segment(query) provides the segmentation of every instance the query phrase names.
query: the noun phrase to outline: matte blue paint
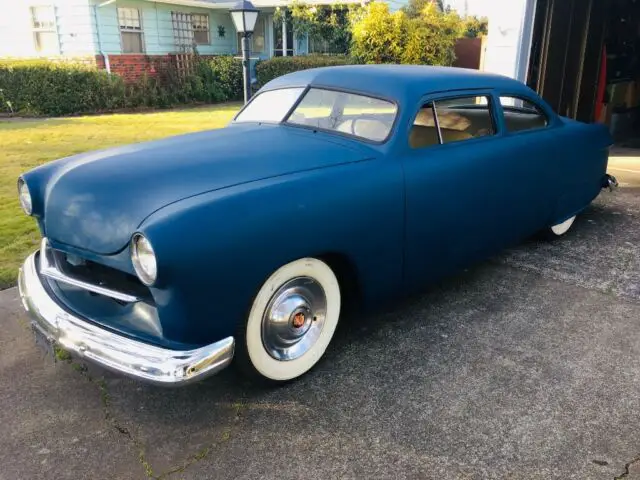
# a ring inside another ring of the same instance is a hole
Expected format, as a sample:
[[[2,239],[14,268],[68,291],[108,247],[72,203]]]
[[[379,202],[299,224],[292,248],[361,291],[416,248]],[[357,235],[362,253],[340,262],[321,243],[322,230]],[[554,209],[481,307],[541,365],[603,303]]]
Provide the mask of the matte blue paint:
[[[110,310],[110,315],[90,320],[145,341],[170,346],[178,344],[203,345],[232,334],[245,319],[254,295],[267,277],[281,265],[301,257],[340,254],[354,264],[364,303],[369,306],[447,275],[584,209],[600,191],[611,140],[604,126],[582,124],[556,116],[534,92],[512,79],[465,70],[427,67],[359,66],[308,70],[280,77],[262,89],[312,85],[366,92],[395,101],[400,110],[389,142],[376,146],[344,136],[285,125],[231,124],[228,128],[75,156],[33,170],[24,175],[34,197],[34,210],[53,246],[132,273],[128,243],[134,231],[141,231],[152,241],[160,267],[157,284],[151,288],[163,333],[151,335],[125,311]],[[454,92],[493,97],[492,107],[498,130],[496,135],[415,150],[408,146],[408,131],[421,104],[450,94]],[[522,96],[539,104],[550,116],[549,127],[515,134],[504,131],[501,108],[496,101],[501,93]]]

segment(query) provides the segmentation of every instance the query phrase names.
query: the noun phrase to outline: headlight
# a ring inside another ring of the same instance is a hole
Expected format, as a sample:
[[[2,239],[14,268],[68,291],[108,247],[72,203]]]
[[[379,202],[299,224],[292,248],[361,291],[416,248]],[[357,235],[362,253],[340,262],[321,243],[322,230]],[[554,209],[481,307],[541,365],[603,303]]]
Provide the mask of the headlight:
[[[155,255],[151,243],[141,233],[136,233],[133,237],[131,243],[131,253],[132,263],[136,273],[140,280],[146,285],[151,285],[156,281],[157,275],[157,264]]]
[[[28,215],[32,215],[32,199],[27,185],[25,181],[21,178],[19,178],[18,183],[18,190],[20,203],[24,211]]]

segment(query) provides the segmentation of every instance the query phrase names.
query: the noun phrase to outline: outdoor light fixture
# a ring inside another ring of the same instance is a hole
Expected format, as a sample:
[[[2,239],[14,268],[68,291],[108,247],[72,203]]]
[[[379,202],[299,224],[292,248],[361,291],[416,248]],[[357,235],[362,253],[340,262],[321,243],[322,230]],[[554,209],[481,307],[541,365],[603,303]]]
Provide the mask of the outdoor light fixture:
[[[254,30],[259,12],[249,0],[239,0],[230,11],[237,33],[242,34],[242,54],[243,68],[244,90],[244,100],[246,104],[251,96],[250,87],[250,65],[249,61],[250,53],[249,38],[252,34]]]

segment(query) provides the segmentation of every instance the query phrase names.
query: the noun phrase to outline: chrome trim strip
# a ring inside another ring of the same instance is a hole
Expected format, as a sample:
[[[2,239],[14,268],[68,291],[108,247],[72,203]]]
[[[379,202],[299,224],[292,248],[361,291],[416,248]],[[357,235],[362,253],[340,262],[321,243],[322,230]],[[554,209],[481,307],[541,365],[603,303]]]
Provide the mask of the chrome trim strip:
[[[55,263],[49,260],[50,250],[48,240],[44,237],[41,242],[40,257],[40,273],[54,280],[83,289],[118,300],[130,303],[141,301],[139,297],[86,282],[68,275],[58,269]]]
[[[209,345],[197,349],[182,351],[167,349],[151,345],[122,336],[90,323],[63,310],[49,294],[43,285],[37,270],[36,259],[37,252],[28,257],[19,272],[19,290],[22,302],[31,319],[33,327],[39,330],[51,342],[74,354],[104,367],[140,380],[160,385],[182,385],[195,382],[210,376],[229,365],[234,355],[234,337],[228,337]]]

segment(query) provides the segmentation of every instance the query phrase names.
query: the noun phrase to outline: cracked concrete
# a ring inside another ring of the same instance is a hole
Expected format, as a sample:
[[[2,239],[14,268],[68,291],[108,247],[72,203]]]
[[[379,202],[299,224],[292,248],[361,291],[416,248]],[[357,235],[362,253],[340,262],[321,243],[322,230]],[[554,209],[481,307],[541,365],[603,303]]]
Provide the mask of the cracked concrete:
[[[0,426],[0,478],[185,478],[190,479],[261,478],[413,478],[640,479],[640,296],[640,178],[619,176],[624,186],[615,196],[605,192],[579,220],[568,237],[553,243],[530,241],[375,315],[357,315],[343,320],[325,359],[309,376],[275,390],[263,390],[239,380],[231,369],[205,382],[182,389],[167,390],[134,382],[97,369],[64,362],[51,365],[32,344],[15,290],[0,292]]]

